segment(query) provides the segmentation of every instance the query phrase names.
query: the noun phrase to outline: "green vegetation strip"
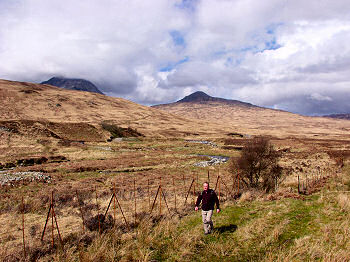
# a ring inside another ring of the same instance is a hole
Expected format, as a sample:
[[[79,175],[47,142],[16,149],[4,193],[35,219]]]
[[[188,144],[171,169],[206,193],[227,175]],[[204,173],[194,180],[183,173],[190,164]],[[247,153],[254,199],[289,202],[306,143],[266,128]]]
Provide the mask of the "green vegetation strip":
[[[309,197],[305,201],[293,199],[285,199],[280,201],[266,202],[255,202],[231,206],[224,208],[222,212],[214,215],[215,230],[213,234],[206,236],[202,234],[202,223],[200,217],[200,212],[194,214],[183,220],[171,234],[162,236],[153,243],[160,243],[152,248],[153,253],[152,258],[158,261],[162,261],[166,260],[173,261],[183,260],[200,261],[257,261],[263,259],[269,253],[278,252],[282,248],[286,250],[294,245],[296,239],[309,235],[317,234],[319,227],[315,221],[323,205],[317,202],[318,197]],[[187,252],[192,255],[188,256],[184,255],[183,245],[175,245],[176,239],[186,237],[195,238],[196,242]]]

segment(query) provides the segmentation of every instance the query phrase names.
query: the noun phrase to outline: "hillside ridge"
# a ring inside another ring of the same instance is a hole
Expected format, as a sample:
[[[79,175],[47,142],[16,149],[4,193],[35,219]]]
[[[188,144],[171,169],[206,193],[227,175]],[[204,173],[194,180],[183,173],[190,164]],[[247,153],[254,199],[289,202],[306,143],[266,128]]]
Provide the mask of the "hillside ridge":
[[[224,103],[237,105],[251,107],[259,107],[250,103],[244,102],[238,100],[234,100],[211,96],[202,91],[197,91],[177,101],[176,103],[184,103],[193,102],[197,103],[214,102],[219,102]]]
[[[203,126],[206,126],[200,121],[189,121],[183,117],[174,115],[157,109],[142,105],[133,102],[122,98],[112,97],[96,93],[65,89],[49,85],[3,80],[0,79],[0,95],[2,102],[0,105],[0,117],[2,121],[17,121],[27,120],[44,121],[60,123],[89,123],[99,127],[103,121],[111,122],[125,128],[130,127],[138,130],[143,134],[153,136],[176,136],[194,133],[199,134],[208,133]]]
[[[84,79],[74,78],[69,78],[53,77],[48,80],[40,83],[43,84],[52,85],[54,86],[71,90],[75,90],[91,92],[96,93],[103,94],[103,92],[98,89],[93,83],[89,81]]]
[[[175,102],[171,103],[167,103],[155,105],[151,106],[155,108],[170,105],[176,105],[184,103],[206,104],[213,103],[217,103],[247,107],[252,107],[259,108],[259,106],[254,105],[250,103],[244,102],[237,100],[227,99],[218,97],[214,97],[209,95],[202,91],[197,91]]]

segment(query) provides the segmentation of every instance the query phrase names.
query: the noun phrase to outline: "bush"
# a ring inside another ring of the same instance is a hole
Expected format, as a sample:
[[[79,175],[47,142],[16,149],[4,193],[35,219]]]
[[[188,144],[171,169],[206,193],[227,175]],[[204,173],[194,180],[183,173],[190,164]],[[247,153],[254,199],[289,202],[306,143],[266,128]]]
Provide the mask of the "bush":
[[[129,127],[127,128],[123,128],[113,124],[109,124],[105,122],[102,122],[101,124],[102,128],[110,132],[112,136],[111,137],[111,141],[113,138],[124,137],[135,137],[144,136],[135,129],[133,129]]]
[[[232,160],[230,168],[232,172],[239,172],[241,181],[249,188],[254,188],[261,189],[267,192],[274,191],[276,182],[281,178],[283,169],[278,163],[279,159],[281,156],[279,152],[275,150],[268,139],[264,137],[257,137],[248,141],[242,150],[241,156],[237,160]]]

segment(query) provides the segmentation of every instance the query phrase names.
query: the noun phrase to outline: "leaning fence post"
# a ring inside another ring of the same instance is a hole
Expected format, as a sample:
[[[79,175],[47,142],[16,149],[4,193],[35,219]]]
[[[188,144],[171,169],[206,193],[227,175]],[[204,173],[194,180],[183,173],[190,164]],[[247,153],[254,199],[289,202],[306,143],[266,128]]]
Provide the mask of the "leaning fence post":
[[[119,207],[123,217],[126,225],[127,225],[128,229],[130,229],[130,227],[127,221],[121,206],[118,199],[116,195],[114,195],[115,198],[117,202],[118,206]]]
[[[54,209],[54,205],[52,208],[52,211],[55,221],[58,234],[61,246],[62,247],[63,247],[63,243],[59,228],[56,215]]]
[[[25,240],[25,236],[24,221],[24,199],[22,195],[22,225],[23,241],[23,250],[24,260],[26,260],[26,253]]]
[[[165,204],[168,210],[169,214],[170,216],[171,214],[168,204],[167,203],[167,201],[165,195],[161,187],[160,189],[161,193],[160,198],[163,196]]]
[[[192,179],[192,181],[186,195],[184,205],[186,204],[188,196],[189,196],[191,188],[192,188],[192,184],[194,183],[194,179]]]
[[[42,234],[41,240],[42,242],[45,234],[45,233],[48,221],[49,221],[50,215],[51,213],[51,209],[52,207],[50,203],[49,209],[45,223],[44,228]]]
[[[154,207],[159,193],[160,187],[159,185],[154,199],[150,212],[150,216],[152,212]]]

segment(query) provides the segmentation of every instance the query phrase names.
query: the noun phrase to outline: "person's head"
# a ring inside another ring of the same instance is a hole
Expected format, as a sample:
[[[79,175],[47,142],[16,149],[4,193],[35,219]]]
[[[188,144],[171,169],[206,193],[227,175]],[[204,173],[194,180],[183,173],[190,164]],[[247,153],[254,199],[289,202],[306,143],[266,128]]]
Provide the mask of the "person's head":
[[[209,183],[208,182],[204,182],[203,184],[203,188],[205,191],[209,189]]]

